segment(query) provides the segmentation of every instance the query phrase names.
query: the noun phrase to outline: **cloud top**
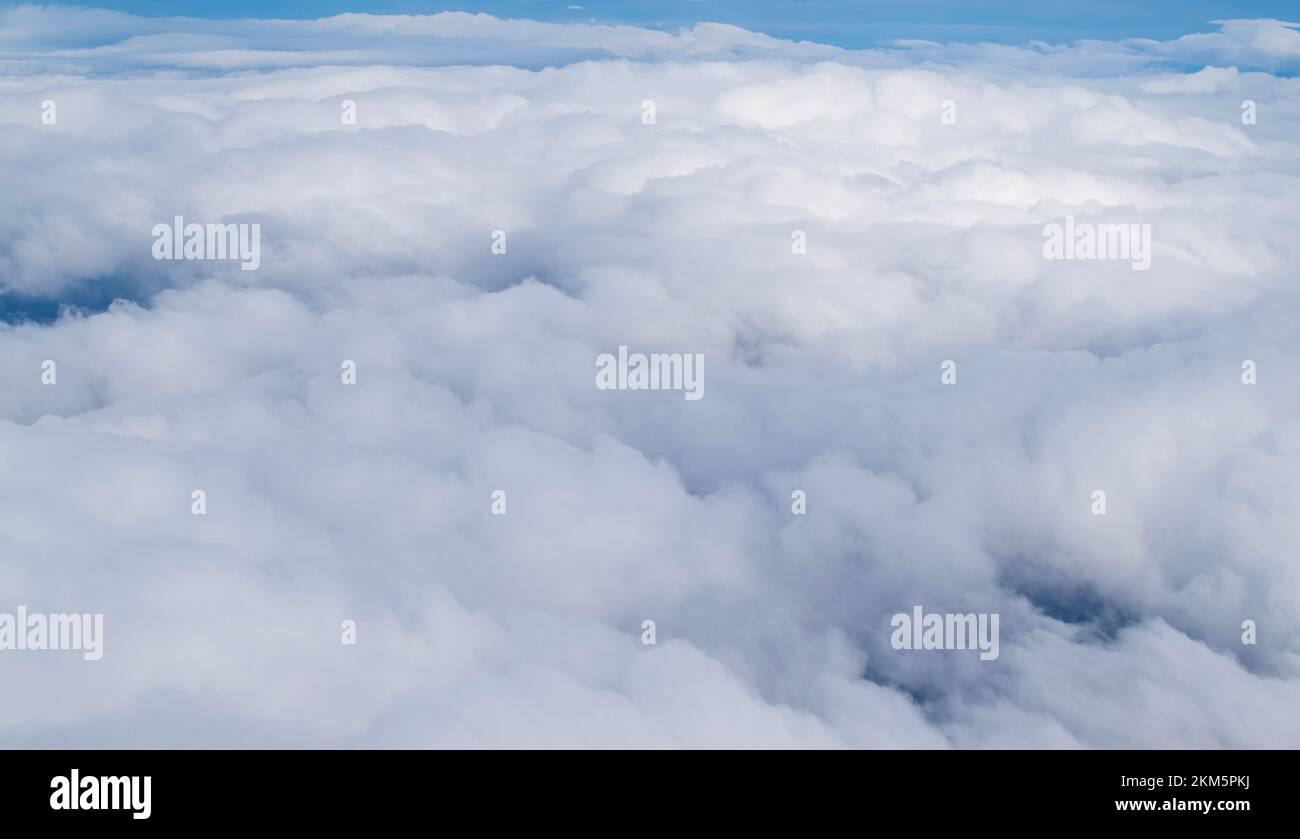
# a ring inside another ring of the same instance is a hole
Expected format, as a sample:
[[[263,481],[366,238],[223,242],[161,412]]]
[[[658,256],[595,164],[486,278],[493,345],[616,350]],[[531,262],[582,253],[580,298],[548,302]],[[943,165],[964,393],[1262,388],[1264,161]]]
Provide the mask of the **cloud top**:
[[[1295,23],[1237,20],[1179,40],[1023,45],[904,43],[858,52],[704,24],[677,33],[460,15],[216,22],[25,6],[0,11],[0,307],[1,590],[36,610],[104,613],[103,660],[0,653],[2,741],[14,745],[1171,746],[1264,747],[1300,745],[1300,578],[1294,558],[1300,438],[1295,276],[1300,198]],[[889,618],[918,604],[931,611],[1000,614],[1000,656],[893,649]],[[261,225],[261,266],[152,259],[150,229],[175,218]],[[619,349],[704,355],[707,396],[597,389],[595,359]],[[1150,224],[1152,265],[1044,259],[1043,226],[1069,217],[1082,224]],[[341,621],[356,621],[358,644],[340,644]],[[657,644],[642,645],[643,621],[656,621]],[[206,493],[206,515],[191,514],[192,491]],[[1107,515],[1093,515],[1094,491],[1106,491]],[[44,361],[57,362],[57,384],[42,383]]]

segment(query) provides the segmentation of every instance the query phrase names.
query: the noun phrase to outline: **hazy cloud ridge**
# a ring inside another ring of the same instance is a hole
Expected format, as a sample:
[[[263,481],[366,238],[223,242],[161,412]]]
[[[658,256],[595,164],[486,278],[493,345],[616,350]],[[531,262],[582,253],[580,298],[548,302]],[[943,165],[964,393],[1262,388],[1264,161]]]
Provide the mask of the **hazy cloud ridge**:
[[[707,24],[677,33],[460,15],[214,22],[18,6],[0,21],[0,458],[0,607],[105,613],[104,659],[0,652],[0,742],[13,745],[1300,746],[1300,482],[1300,236],[1300,31],[1285,21],[1230,21],[1180,40],[1023,46],[906,43],[858,53]],[[594,359],[619,347],[705,354],[708,397],[596,390]],[[912,608],[1001,614],[1001,657],[892,650],[889,616]],[[150,229],[174,218],[262,225],[262,266],[153,260]],[[1042,227],[1063,218],[1153,225],[1152,266],[1044,260]],[[357,621],[358,645],[339,644],[341,620]],[[657,621],[658,645],[641,646],[641,620]],[[190,515],[193,489],[207,492],[208,515]],[[1108,493],[1107,516],[1089,512],[1092,490]],[[508,492],[508,515],[490,514],[494,489]],[[957,385],[939,383],[943,360],[958,362]],[[340,384],[342,360],[356,360],[358,384]],[[792,490],[807,492],[808,515],[791,515]],[[58,361],[58,384],[40,383],[44,359]],[[1258,124],[1241,124],[1243,99],[1258,103]],[[806,231],[807,255],[791,254],[791,231]],[[1244,359],[1258,364],[1258,385],[1241,384]],[[356,102],[357,126],[339,123],[344,100]],[[44,100],[57,103],[57,125],[39,123]],[[1245,619],[1258,623],[1258,644],[1240,643]],[[509,234],[505,256],[489,250],[496,229]],[[943,101],[956,103],[957,124],[940,122]],[[656,124],[642,124],[642,101],[655,101]]]

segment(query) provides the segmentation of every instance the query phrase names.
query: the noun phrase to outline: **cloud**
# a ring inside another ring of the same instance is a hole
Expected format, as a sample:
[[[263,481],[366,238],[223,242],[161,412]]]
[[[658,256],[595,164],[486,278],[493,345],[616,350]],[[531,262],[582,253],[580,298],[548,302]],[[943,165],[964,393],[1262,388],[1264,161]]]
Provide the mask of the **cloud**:
[[[1241,21],[1177,41],[1008,46],[915,43],[856,53],[706,24],[676,33],[452,15],[217,22],[24,7],[2,11],[0,301],[11,321],[0,329],[1,589],[33,610],[105,613],[103,660],[4,652],[0,740],[12,744],[196,745],[1045,746],[1293,746],[1298,744],[1297,573],[1298,369],[1296,95],[1286,23]],[[594,359],[617,348],[705,354],[708,397],[596,390]],[[892,649],[889,616],[912,608],[1001,614],[1001,657]],[[262,225],[262,267],[152,259],[150,230],[174,218]],[[1153,264],[1044,261],[1042,226],[1068,216],[1091,223],[1150,223]],[[21,313],[106,297],[33,323]],[[358,644],[339,643],[342,620],[357,621]],[[192,490],[207,492],[207,516],[190,514]],[[1258,123],[1242,125],[1240,101],[1258,102]],[[1108,492],[1107,516],[1091,515],[1093,490]],[[958,362],[957,385],[940,384],[943,360]],[[1242,360],[1257,362],[1258,385],[1241,384]],[[807,492],[808,515],[791,515],[793,490]],[[58,384],[41,384],[42,361],[57,361]],[[342,361],[356,361],[357,385],[340,383]],[[1258,644],[1240,643],[1245,619],[1258,623]],[[645,619],[656,621],[658,644],[640,644]],[[40,124],[43,101],[57,103],[57,124]],[[491,514],[496,489],[508,493],[508,514]],[[507,253],[492,254],[492,231],[507,232]],[[806,233],[807,255],[790,252],[794,230]]]

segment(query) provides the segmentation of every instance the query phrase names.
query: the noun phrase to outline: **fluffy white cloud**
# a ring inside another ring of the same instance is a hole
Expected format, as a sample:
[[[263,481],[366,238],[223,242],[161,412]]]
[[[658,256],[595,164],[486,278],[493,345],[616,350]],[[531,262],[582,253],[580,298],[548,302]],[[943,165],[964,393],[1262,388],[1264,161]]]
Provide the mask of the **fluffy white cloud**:
[[[1241,20],[1179,41],[1010,46],[909,44],[858,53],[709,25],[677,33],[454,16],[205,23],[20,6],[0,13],[0,307],[0,454],[0,607],[105,613],[105,658],[1,652],[0,741],[13,744],[843,745],[1300,746],[1298,649],[1300,406],[1298,88],[1293,24]],[[594,359],[618,347],[705,354],[705,398],[596,390]],[[151,229],[174,218],[262,224],[262,268],[152,259]],[[889,617],[912,608],[1001,614],[1001,657],[891,649]],[[1069,214],[1083,221],[1151,224],[1153,264],[1045,261],[1042,227]],[[114,298],[32,322],[22,314]],[[358,621],[358,645],[339,644],[341,620]],[[191,490],[207,491],[208,515],[190,515]],[[658,646],[641,646],[642,620],[657,621]],[[1090,514],[1092,490],[1107,490],[1108,515]],[[958,361],[958,384],[940,384],[942,360]],[[808,515],[790,514],[793,489],[808,492]],[[342,360],[357,361],[358,384],[339,383]],[[508,492],[508,515],[490,514],[494,489]],[[58,385],[40,383],[43,360],[58,362]],[[1257,362],[1258,385],[1240,383],[1242,360]],[[1258,645],[1240,643],[1244,619],[1258,623]],[[1258,123],[1242,125],[1241,100],[1257,102]],[[343,101],[356,102],[357,126],[340,124]],[[792,231],[807,233],[807,255],[791,254]],[[488,249],[496,229],[508,232],[506,255]],[[40,124],[43,101],[57,103],[57,124]]]

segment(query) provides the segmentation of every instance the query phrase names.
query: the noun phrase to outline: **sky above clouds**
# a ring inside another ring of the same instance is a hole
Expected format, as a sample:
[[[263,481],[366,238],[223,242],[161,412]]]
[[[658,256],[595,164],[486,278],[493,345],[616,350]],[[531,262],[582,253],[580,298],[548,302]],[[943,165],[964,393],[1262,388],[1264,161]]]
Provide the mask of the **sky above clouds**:
[[[1155,0],[1136,4],[1125,0],[1091,0],[1086,3],[1046,3],[1021,0],[737,0],[463,0],[454,3],[435,0],[223,0],[107,0],[94,5],[139,15],[234,19],[241,18],[315,19],[352,11],[384,15],[427,15],[445,11],[483,13],[502,18],[519,18],[560,23],[585,22],[632,24],[657,29],[672,29],[704,22],[726,23],[786,39],[809,40],[855,48],[871,47],[883,40],[902,38],[1020,44],[1036,39],[1059,42],[1087,39],[1153,38],[1169,39],[1200,30],[1212,21],[1233,18],[1293,19],[1297,14],[1293,0]]]
[[[158,18],[100,10],[18,6],[0,12],[0,608],[104,613],[105,657],[92,663],[74,654],[1,654],[0,745],[1263,747],[1300,745],[1300,518],[1300,305],[1294,288],[1300,256],[1300,28],[1272,18],[1042,42],[898,33],[866,49],[782,39],[727,22],[656,28],[454,14],[268,21]],[[262,225],[262,267],[152,259],[152,227],[174,218]],[[595,358],[618,349],[705,354],[705,397],[595,389]],[[1001,655],[891,649],[890,616],[919,604],[930,611],[999,613]],[[1153,264],[1044,260],[1042,226],[1064,219],[1152,225]],[[356,620],[358,644],[340,645],[340,621]],[[190,515],[192,490],[207,492],[208,515]],[[1091,515],[1093,490],[1107,491],[1108,515]],[[58,361],[58,384],[40,383],[44,359]],[[356,360],[357,385],[340,383],[342,360]],[[792,490],[807,492],[807,515],[791,515]],[[644,619],[657,621],[657,645],[640,644]],[[942,361],[957,361],[957,384],[940,384]],[[807,255],[791,254],[791,231],[806,231]],[[489,512],[496,489],[508,493],[508,515]],[[1257,622],[1258,644],[1242,644],[1242,620]],[[57,124],[41,124],[41,102],[57,103]],[[489,250],[496,229],[509,234],[506,255]],[[357,125],[340,124],[343,102],[356,102]],[[1241,384],[1245,359],[1257,363],[1258,384]],[[1257,123],[1242,124],[1244,99],[1257,103]]]

